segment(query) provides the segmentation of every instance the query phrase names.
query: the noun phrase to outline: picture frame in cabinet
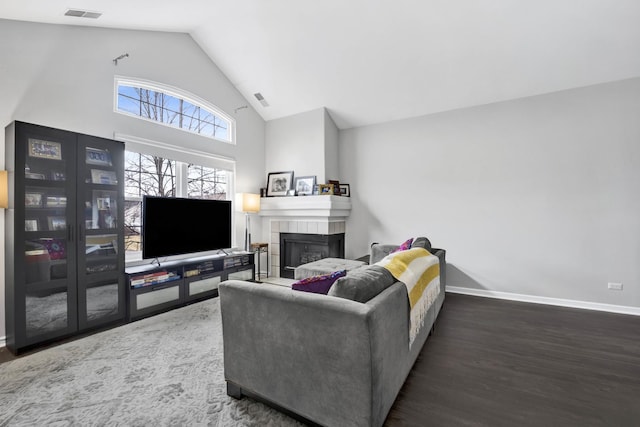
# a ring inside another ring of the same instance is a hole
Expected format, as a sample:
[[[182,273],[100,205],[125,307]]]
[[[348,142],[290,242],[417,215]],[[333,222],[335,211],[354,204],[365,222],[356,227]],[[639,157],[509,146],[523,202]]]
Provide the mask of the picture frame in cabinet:
[[[111,206],[109,197],[106,197],[102,198],[96,198],[96,203],[98,210],[102,211],[103,210],[110,210],[110,206]]]
[[[28,153],[30,157],[57,160],[62,160],[62,147],[61,143],[50,141],[35,139],[31,137],[28,141]]]
[[[44,174],[28,172],[25,172],[25,178],[30,179],[43,180],[45,179],[45,175]]]
[[[110,171],[98,169],[91,169],[91,175],[92,183],[97,184],[102,184],[113,185],[117,184],[117,179],[115,171]]]
[[[55,207],[53,208],[62,207],[66,207],[67,202],[67,198],[64,196],[46,196],[45,207],[50,208]]]
[[[39,231],[39,227],[38,220],[36,219],[28,219],[26,220],[25,221],[25,231],[29,232],[34,231],[32,232]]]
[[[66,229],[66,218],[63,216],[49,216],[48,219],[49,231],[53,231],[62,230]]]
[[[88,164],[104,166],[112,166],[112,162],[110,153],[106,150],[98,149],[90,147],[86,147],[86,163]]]
[[[66,177],[65,172],[61,171],[52,171],[51,174],[51,179],[54,181],[65,181],[66,179]]]
[[[28,192],[26,193],[25,194],[25,207],[31,207],[29,208],[38,207],[42,207],[42,199],[43,195],[42,193],[32,192]]]

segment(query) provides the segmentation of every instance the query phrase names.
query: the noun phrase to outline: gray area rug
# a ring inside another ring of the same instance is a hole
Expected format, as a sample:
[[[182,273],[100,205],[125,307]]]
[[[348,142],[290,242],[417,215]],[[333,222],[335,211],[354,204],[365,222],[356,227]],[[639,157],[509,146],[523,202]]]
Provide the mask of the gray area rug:
[[[34,353],[0,365],[0,426],[280,426],[303,426],[296,421],[277,411],[246,397],[236,400],[227,396],[223,372],[223,347],[219,299],[214,298]]]

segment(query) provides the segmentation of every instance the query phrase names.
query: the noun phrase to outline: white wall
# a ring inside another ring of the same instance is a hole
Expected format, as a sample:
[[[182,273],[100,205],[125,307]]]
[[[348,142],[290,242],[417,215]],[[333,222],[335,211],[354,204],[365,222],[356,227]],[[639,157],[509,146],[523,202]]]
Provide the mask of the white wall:
[[[324,115],[324,133],[325,137],[324,141],[325,175],[327,180],[340,180],[339,163],[339,131],[335,123],[325,108]]]
[[[447,249],[448,285],[554,298],[636,307],[640,305],[640,78],[406,120],[342,131],[340,135],[340,168],[342,181],[351,183],[353,210],[347,224],[347,257],[367,254],[372,241],[399,243],[412,236],[425,235],[437,246]],[[624,283],[623,292],[606,290],[608,281]]]
[[[294,171],[294,176],[316,176],[319,182],[324,182],[325,176],[324,131],[324,115],[326,111],[322,108],[267,122],[265,134],[266,148],[265,162],[266,172]],[[265,174],[264,181],[266,187],[267,176]]]
[[[113,139],[114,133],[125,134],[233,158],[236,160],[236,188],[237,192],[258,191],[264,180],[264,122],[251,107],[234,112],[237,107],[249,104],[188,35],[177,33],[145,32],[39,24],[0,20],[0,123],[3,128],[14,119]],[[148,79],[183,89],[211,102],[234,117],[237,122],[237,145],[232,145],[118,114],[113,112],[115,75]],[[5,335],[4,312],[4,273],[0,277],[0,339]],[[240,214],[236,223],[236,243],[242,245],[244,219]],[[0,152],[4,166],[4,132],[0,132]],[[115,66],[111,60],[124,53],[130,54]],[[4,216],[0,220],[0,231],[4,236]],[[4,254],[1,255],[0,264],[4,270]],[[258,223],[254,232],[260,233]]]
[[[318,183],[324,183],[330,179],[339,179],[338,149],[339,141],[339,131],[333,120],[324,107],[310,111],[266,122],[266,131],[265,140],[266,150],[265,163],[267,172],[289,171],[293,170],[295,176],[316,176]]]

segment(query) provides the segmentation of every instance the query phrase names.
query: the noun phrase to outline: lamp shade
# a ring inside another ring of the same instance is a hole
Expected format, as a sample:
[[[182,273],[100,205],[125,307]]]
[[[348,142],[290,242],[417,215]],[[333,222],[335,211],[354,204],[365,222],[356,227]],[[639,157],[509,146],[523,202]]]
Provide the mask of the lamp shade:
[[[0,208],[8,208],[8,173],[5,169],[5,171],[0,171]]]
[[[246,193],[239,193],[236,197],[237,206],[240,211],[248,213],[256,213],[260,211],[260,197],[258,194]]]

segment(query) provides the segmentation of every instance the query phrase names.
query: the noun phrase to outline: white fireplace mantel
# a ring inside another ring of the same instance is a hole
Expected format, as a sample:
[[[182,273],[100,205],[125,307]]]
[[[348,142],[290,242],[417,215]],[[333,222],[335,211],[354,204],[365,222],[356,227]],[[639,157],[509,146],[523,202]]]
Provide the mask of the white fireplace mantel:
[[[265,217],[299,217],[344,218],[349,216],[351,209],[351,199],[348,197],[329,195],[314,195],[310,196],[274,197],[261,198],[259,215]]]

